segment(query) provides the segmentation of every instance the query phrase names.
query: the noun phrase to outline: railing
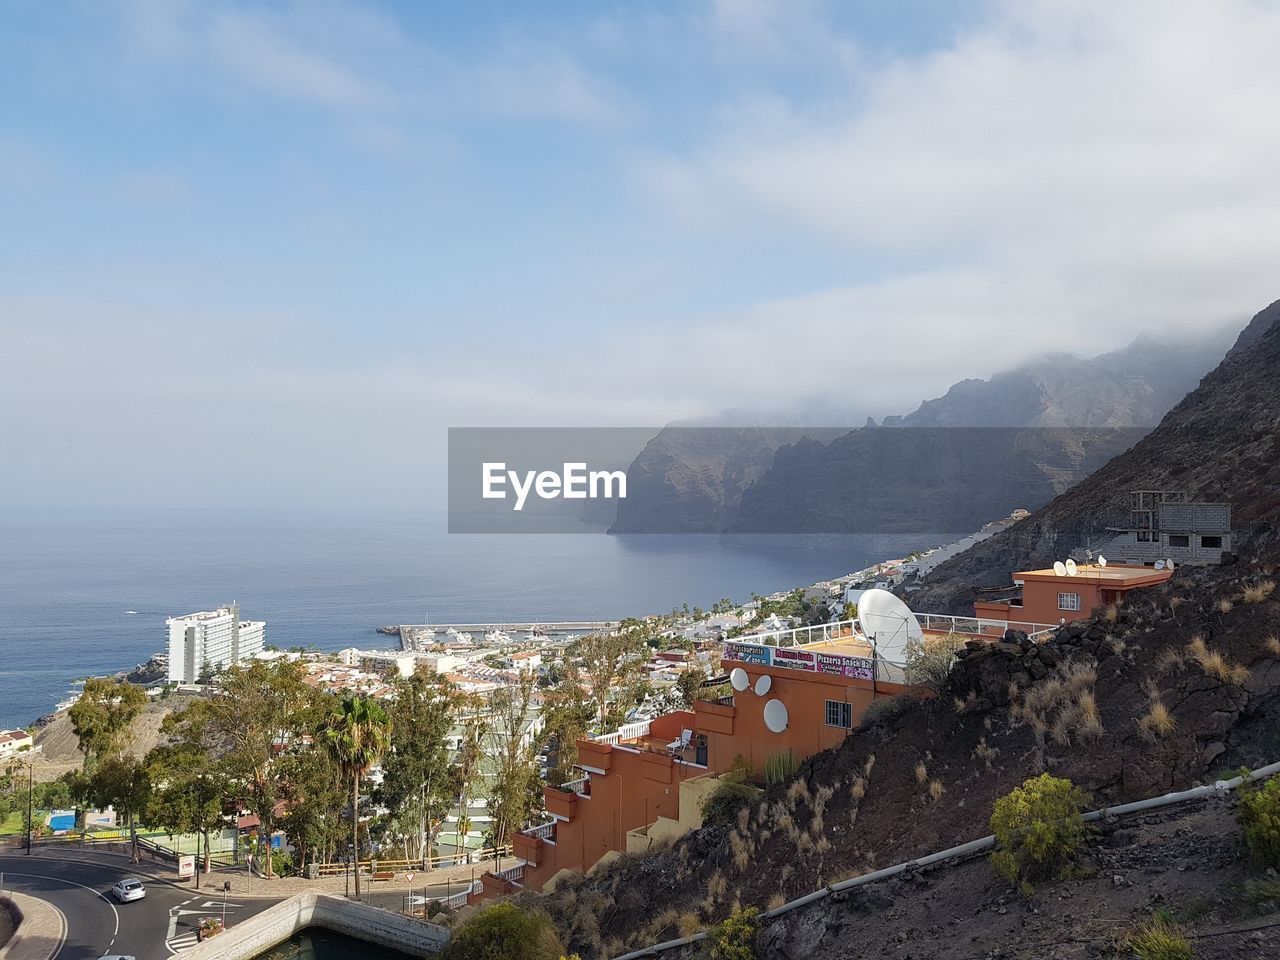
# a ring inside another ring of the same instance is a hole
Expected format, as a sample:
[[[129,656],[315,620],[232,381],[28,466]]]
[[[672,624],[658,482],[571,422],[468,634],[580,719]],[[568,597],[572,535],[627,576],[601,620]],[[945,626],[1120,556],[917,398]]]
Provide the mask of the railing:
[[[488,848],[432,857],[424,860],[386,859],[379,858],[375,861],[363,860],[356,865],[357,869],[364,872],[372,872],[372,864],[376,863],[379,870],[385,869],[407,871],[427,870],[466,864],[470,853],[470,862],[478,863],[490,857],[510,855],[511,849],[508,844],[498,848]],[[341,875],[350,870],[352,865],[348,863],[338,862],[315,864],[316,874],[321,877]]]
[[[589,777],[585,776],[578,779],[569,781],[561,784],[560,788],[579,794],[590,795],[585,788],[589,781]]]
[[[1060,625],[1008,620],[920,613],[914,614],[923,629],[935,633],[954,634],[966,637],[1001,637],[1006,630],[1016,630],[1024,632],[1033,640],[1045,639],[1060,627]]]
[[[857,623],[854,619],[758,633],[744,634],[733,638],[729,641],[779,647],[791,647],[819,641],[827,641],[857,636]]]
[[[507,881],[517,881],[522,878],[525,865],[522,863],[499,871],[491,872],[498,878]]]
[[[556,821],[552,820],[548,822],[521,831],[523,835],[536,839],[546,840],[552,838],[555,832]]]
[[[459,909],[467,905],[469,896],[480,892],[482,888],[482,882],[477,881],[459,893],[443,898],[441,902],[452,909]]]
[[[591,738],[593,741],[610,745],[617,745],[618,743],[648,735],[650,728],[650,721],[641,721],[624,725],[613,732],[596,735]]]

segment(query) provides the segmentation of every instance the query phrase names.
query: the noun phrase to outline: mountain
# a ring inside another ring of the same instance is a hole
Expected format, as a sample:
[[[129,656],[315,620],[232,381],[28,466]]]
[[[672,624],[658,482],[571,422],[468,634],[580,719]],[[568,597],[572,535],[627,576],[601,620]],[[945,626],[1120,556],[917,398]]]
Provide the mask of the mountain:
[[[968,532],[1017,507],[1037,507],[1131,444],[1177,402],[1223,354],[1231,338],[1220,332],[1187,341],[1166,343],[1144,336],[1124,349],[1087,359],[1067,354],[1044,355],[986,380],[967,379],[904,417],[886,417],[880,427],[932,428],[940,433],[894,439],[877,433],[874,420],[861,428],[810,428],[800,425],[710,426],[684,423],[669,425],[650,441],[628,469],[629,496],[620,505],[611,532],[876,532],[901,530],[901,516],[921,506],[929,523],[915,525],[913,533]],[[979,434],[992,428],[1044,430],[1042,436]],[[893,491],[914,481],[923,489],[898,496]],[[973,432],[939,440],[943,431],[963,428]],[[884,494],[884,504],[869,502],[868,492]],[[957,471],[968,480],[956,485]]]
[[[618,858],[543,895],[521,895],[557,923],[568,947],[587,957],[614,956],[717,924],[738,907],[771,908],[837,881],[985,837],[995,800],[1042,771],[1071,780],[1094,809],[1169,793],[1278,761],[1276,730],[1280,728],[1280,450],[1280,306],[1278,302],[1257,316],[1225,359],[1137,445],[1017,525],[941,566],[912,603],[919,609],[937,609],[919,598],[961,597],[976,582],[1061,552],[1071,534],[1094,523],[1099,509],[1137,484],[1170,485],[1232,502],[1246,529],[1236,562],[1210,568],[1180,567],[1166,584],[1132,593],[1121,606],[1064,626],[1042,644],[1010,632],[1001,642],[970,641],[960,650],[936,693],[883,699],[839,745],[806,759],[794,777],[766,789],[761,801],[732,821],[687,832],[666,849]],[[1116,938],[1159,906],[1189,927],[1198,958],[1276,957],[1280,897],[1274,879],[1249,865],[1229,797],[1100,821],[1070,872],[1039,883],[1030,898],[996,876],[987,857],[954,860],[927,870],[910,868],[897,879],[822,898],[762,924],[754,940],[755,956],[776,960],[818,956],[973,958],[1026,956],[1076,958],[1125,955],[1113,949]],[[691,958],[692,948],[661,955]]]
[[[1133,489],[1182,489],[1203,500],[1231,502],[1234,525],[1255,540],[1273,536],[1280,507],[1280,328],[1280,300],[1259,312],[1240,335],[1222,363],[1164,417],[1158,426],[1129,450],[1029,517],[934,569],[911,599],[917,609],[955,613],[971,611],[975,588],[1007,584],[1010,572],[1064,554],[1099,538],[1107,520]]]

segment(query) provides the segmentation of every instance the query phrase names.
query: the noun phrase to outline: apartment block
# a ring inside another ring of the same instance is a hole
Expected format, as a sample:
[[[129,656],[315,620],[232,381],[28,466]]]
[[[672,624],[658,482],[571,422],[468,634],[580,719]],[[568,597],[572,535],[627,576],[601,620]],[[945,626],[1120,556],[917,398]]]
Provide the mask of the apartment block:
[[[263,649],[265,638],[265,621],[241,621],[238,603],[232,603],[210,611],[204,611],[166,620],[169,633],[168,681],[172,683],[196,684],[203,675],[215,673],[250,659]]]

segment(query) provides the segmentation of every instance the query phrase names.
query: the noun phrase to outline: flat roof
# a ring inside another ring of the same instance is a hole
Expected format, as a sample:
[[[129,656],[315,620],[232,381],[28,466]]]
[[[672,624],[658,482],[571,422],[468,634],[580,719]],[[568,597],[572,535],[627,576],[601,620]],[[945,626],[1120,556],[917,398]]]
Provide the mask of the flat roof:
[[[1112,564],[1105,567],[1096,564],[1082,565],[1078,567],[1077,577],[1058,576],[1052,568],[1018,572],[1013,575],[1014,581],[1032,579],[1039,581],[1056,580],[1066,583],[1075,580],[1096,583],[1100,582],[1119,587],[1130,587],[1147,585],[1166,581],[1174,574],[1172,570],[1159,570],[1141,565],[1128,565]]]
[[[814,641],[810,643],[798,645],[792,649],[816,650],[857,657],[872,657],[872,648],[861,636],[853,635],[845,637]]]

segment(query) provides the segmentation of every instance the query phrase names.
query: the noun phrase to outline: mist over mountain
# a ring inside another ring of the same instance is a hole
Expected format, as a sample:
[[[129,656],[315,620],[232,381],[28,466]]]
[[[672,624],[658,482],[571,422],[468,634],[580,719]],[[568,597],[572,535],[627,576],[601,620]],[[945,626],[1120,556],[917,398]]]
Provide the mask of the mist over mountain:
[[[915,530],[932,533],[969,531],[1018,507],[1037,508],[1129,446],[1186,394],[1225,353],[1236,331],[1221,328],[1196,339],[1164,341],[1146,334],[1121,350],[1088,358],[1065,353],[1040,356],[986,380],[966,378],[906,416],[891,416],[852,430],[825,420],[800,421],[802,406],[782,414],[755,413],[733,425],[732,414],[670,424],[649,442],[628,468],[628,498],[620,503],[613,533],[654,532],[816,533],[901,531],[905,519],[915,513]],[[934,428],[934,433],[892,439],[877,432],[882,428]],[[967,427],[968,437],[936,432]],[[1004,435],[972,432],[1002,427]]]

